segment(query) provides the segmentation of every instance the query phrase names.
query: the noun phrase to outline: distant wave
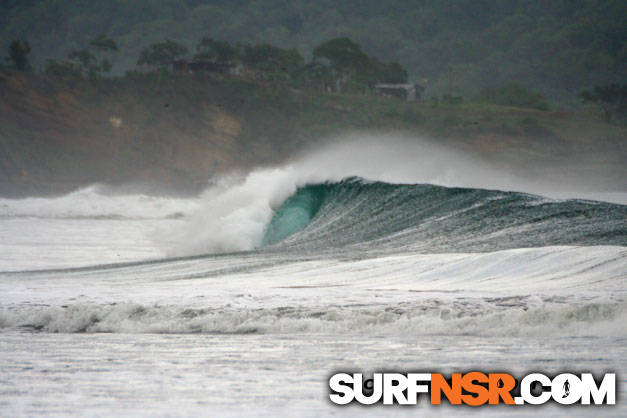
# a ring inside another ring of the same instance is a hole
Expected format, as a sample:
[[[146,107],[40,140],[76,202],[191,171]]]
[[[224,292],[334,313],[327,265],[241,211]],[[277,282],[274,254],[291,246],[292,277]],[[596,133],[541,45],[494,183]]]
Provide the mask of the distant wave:
[[[0,198],[0,218],[22,218],[27,217],[49,219],[150,219],[179,218],[196,209],[198,205],[198,200],[192,198],[186,199],[140,194],[116,194],[114,188],[97,185],[92,185],[62,196],[54,197],[31,197],[19,199]]]

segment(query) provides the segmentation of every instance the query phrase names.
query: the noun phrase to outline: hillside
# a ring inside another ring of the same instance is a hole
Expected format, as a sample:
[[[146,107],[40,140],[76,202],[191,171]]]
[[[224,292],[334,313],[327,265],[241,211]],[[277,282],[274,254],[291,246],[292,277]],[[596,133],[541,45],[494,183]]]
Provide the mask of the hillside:
[[[398,0],[330,0],[285,2],[281,0],[249,0],[227,1],[192,0],[155,0],[148,2],[133,2],[114,0],[98,3],[67,0],[8,0],[0,3],[0,50],[5,51],[11,39],[28,40],[33,48],[32,57],[36,68],[48,58],[65,59],[69,52],[83,47],[86,41],[100,34],[110,35],[120,45],[120,52],[113,58],[114,70],[119,74],[134,67],[143,47],[167,38],[182,42],[192,51],[203,36],[234,42],[269,43],[283,47],[296,48],[307,57],[315,46],[331,38],[347,36],[362,45],[365,52],[386,62],[399,61],[409,72],[411,80],[427,85],[427,95],[449,93],[471,97],[484,87],[517,83],[544,93],[548,98],[566,105],[577,104],[576,95],[595,84],[624,83],[627,78],[627,3],[620,0],[549,1],[523,0],[482,1],[472,0],[423,0],[418,2]]]
[[[625,178],[626,127],[608,125],[595,113],[565,113],[468,103],[460,104],[409,103],[394,99],[368,95],[344,95],[306,92],[278,85],[217,76],[139,75],[91,82],[80,78],[60,78],[16,72],[3,72],[0,76],[0,193],[6,195],[61,192],[93,182],[122,183],[146,183],[181,192],[199,191],[211,176],[235,169],[279,163],[313,145],[346,132],[390,132],[428,138],[506,166],[511,165],[529,168],[546,166],[548,161],[576,156],[579,173],[602,173],[612,179]]]

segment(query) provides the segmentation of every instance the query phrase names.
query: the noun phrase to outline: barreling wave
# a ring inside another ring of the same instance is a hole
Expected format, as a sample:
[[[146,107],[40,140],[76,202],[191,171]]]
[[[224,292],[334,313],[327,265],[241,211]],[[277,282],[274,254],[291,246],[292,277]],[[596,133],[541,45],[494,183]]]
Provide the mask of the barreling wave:
[[[515,248],[560,245],[627,245],[627,206],[608,203],[579,200],[554,200],[522,193],[494,191],[474,188],[452,188],[423,184],[416,185],[369,182],[355,177],[343,181],[309,185],[300,188],[277,209],[264,232],[263,243],[265,250],[319,250],[352,246],[382,249],[401,249],[427,253],[442,252],[481,252]]]
[[[163,234],[173,242],[167,252],[169,256],[187,256],[256,250],[334,249],[355,245],[377,243],[377,251],[407,246],[423,251],[479,251],[556,244],[625,244],[625,218],[627,194],[621,192],[625,186],[596,178],[604,186],[591,189],[576,174],[564,179],[564,170],[535,174],[525,170],[507,170],[435,142],[420,139],[360,135],[337,139],[317,150],[309,150],[286,165],[256,169],[242,177],[235,174],[214,179],[190,211],[185,211],[182,225]],[[545,196],[552,199],[588,199],[592,201],[546,199],[534,196]],[[511,191],[516,193],[491,192],[487,190]],[[617,202],[613,205],[591,201]]]

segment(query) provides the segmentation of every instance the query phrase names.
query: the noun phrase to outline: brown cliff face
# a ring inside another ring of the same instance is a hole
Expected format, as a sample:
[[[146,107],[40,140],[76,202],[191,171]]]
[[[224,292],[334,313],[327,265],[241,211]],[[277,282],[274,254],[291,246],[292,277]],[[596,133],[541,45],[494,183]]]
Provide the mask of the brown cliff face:
[[[196,100],[151,83],[123,83],[104,80],[97,85],[83,80],[54,79],[20,73],[0,75],[0,171],[4,177],[1,192],[10,193],[12,189],[21,189],[26,192],[56,192],[93,182],[137,182],[156,183],[167,187],[193,189],[200,183],[205,183],[210,174],[232,167],[244,166],[250,163],[238,139],[242,129],[241,123],[235,115],[212,103],[209,96],[204,100]]]
[[[606,173],[592,187],[603,186],[604,177],[615,183],[626,176],[627,128],[606,124],[594,115],[542,112],[534,110],[491,106],[472,103],[454,106],[434,106],[429,103],[412,103],[372,96],[353,96],[300,91],[280,85],[256,83],[236,78],[163,74],[148,74],[93,81],[11,72],[0,72],[0,195],[58,194],[95,182],[116,184],[137,183],[172,192],[191,193],[201,190],[210,176],[236,169],[278,163],[310,146],[340,133],[360,131],[393,132],[431,138],[457,149],[497,162],[506,168],[516,166],[540,172],[559,160],[576,168],[586,182],[587,173]]]

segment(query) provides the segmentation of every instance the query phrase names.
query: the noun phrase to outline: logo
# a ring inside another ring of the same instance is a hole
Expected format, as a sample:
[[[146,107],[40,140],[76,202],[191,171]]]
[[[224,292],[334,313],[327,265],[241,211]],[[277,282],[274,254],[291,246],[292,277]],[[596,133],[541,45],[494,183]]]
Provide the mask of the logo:
[[[345,405],[354,402],[365,405],[381,403],[385,405],[415,405],[421,402],[439,405],[445,401],[452,405],[463,405],[476,406],[505,404],[510,405],[540,405],[550,402],[566,405],[614,405],[616,394],[616,378],[614,373],[604,374],[601,380],[597,380],[591,373],[562,373],[551,378],[543,373],[532,373],[518,379],[508,373],[487,373],[475,371],[464,373],[453,373],[448,377],[439,373],[373,373],[371,377],[366,377],[361,373],[337,373],[329,378],[330,399],[334,404]]]

